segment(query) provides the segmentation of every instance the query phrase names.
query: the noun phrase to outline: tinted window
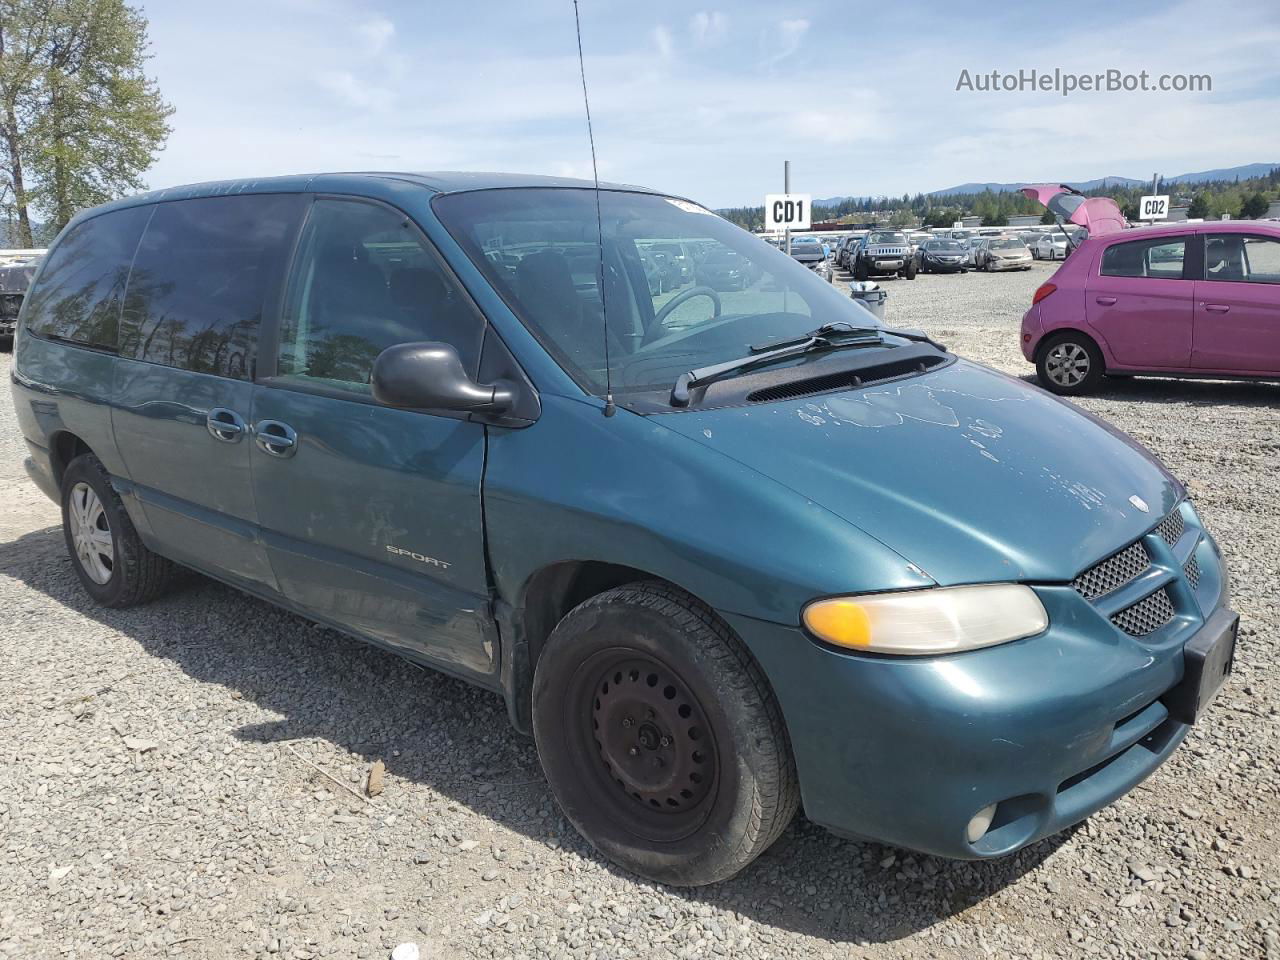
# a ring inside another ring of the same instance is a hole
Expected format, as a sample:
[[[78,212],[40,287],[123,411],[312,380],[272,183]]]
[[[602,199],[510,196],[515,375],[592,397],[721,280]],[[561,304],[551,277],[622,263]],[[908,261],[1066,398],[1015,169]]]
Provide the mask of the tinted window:
[[[1185,238],[1158,237],[1143,240],[1112,244],[1104,251],[1100,271],[1103,276],[1179,279],[1183,277],[1183,265],[1185,250]]]
[[[297,195],[243,195],[169,202],[156,205],[134,262],[121,321],[120,355],[228,378],[250,379],[264,302],[283,270],[283,259],[303,200]]]
[[[1205,275],[1208,280],[1266,283],[1280,283],[1280,241],[1274,238],[1233,234],[1221,234],[1207,236],[1205,250]]]
[[[97,346],[112,348],[116,347],[121,303],[135,250],[152,207],[129,208],[96,216],[77,225],[59,241],[49,255],[37,285],[31,293],[28,320],[29,329],[36,334]]]
[[[277,367],[279,377],[370,393],[369,381],[374,359],[387,347],[406,342],[441,341],[454,345],[469,372],[476,374],[484,322],[402,214],[380,205],[360,202],[321,199],[314,204],[303,231],[286,298]]]

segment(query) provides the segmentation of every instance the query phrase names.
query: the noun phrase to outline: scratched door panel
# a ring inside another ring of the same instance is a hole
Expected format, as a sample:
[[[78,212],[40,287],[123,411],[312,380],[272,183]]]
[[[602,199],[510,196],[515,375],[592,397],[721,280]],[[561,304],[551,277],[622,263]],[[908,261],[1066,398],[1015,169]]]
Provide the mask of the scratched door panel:
[[[256,386],[252,419],[257,428],[270,421],[286,425],[296,433],[296,448],[283,457],[255,442],[252,460],[253,483],[263,539],[282,592],[305,609],[385,645],[428,658],[461,673],[489,676],[493,670],[480,499],[485,437],[481,425],[287,388]]]

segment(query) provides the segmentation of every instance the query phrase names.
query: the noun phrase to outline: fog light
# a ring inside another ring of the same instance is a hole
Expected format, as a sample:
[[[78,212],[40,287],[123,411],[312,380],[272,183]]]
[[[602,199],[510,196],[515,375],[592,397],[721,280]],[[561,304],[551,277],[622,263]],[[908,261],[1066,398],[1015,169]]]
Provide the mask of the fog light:
[[[990,827],[997,808],[997,804],[991,804],[977,812],[969,821],[966,831],[966,837],[969,843],[975,843],[983,837]]]

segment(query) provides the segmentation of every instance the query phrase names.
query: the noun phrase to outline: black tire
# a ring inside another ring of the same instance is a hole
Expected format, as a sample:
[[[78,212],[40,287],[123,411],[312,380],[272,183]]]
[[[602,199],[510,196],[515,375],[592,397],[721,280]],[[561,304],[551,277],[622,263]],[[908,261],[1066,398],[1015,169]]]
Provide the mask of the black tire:
[[[860,259],[854,264],[854,278],[859,281],[864,281],[868,279],[868,271],[865,262]]]
[[[696,886],[724,880],[739,872],[773,843],[791,821],[799,805],[798,783],[788,738],[778,705],[759,666],[723,621],[701,602],[666,584],[639,582],[613,589],[581,603],[557,625],[537,663],[533,687],[533,729],[544,771],[564,814],[600,853],[633,873],[667,885]]]
[[[909,280],[914,280],[917,275],[917,269],[914,262],[909,262],[905,268],[904,277]]]
[[[65,542],[75,570],[86,592],[98,603],[106,607],[121,608],[147,603],[161,595],[170,584],[176,567],[172,562],[148,550],[141,541],[118,495],[112,487],[107,472],[94,454],[82,454],[72,460],[64,472],[61,484],[61,501]],[[109,534],[111,540],[110,561],[105,550],[96,568],[98,579],[90,569],[96,567],[92,559],[83,559],[77,547],[73,500],[82,494],[81,486],[91,490],[102,510],[95,523],[95,529]],[[104,569],[109,574],[104,581],[100,579]]]
[[[11,335],[6,337],[0,338],[0,352],[9,352],[13,351],[14,339]]]
[[[1105,362],[1100,350],[1091,337],[1072,331],[1049,338],[1037,351],[1036,362],[1037,374],[1040,384],[1051,392],[1061,395],[1074,396],[1090,393],[1096,390],[1105,376]]]

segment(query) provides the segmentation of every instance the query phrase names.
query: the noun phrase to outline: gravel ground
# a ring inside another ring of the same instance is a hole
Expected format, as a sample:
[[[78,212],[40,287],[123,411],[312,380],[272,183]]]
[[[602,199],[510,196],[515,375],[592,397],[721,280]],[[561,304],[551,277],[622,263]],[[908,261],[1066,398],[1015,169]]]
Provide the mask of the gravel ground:
[[[0,483],[11,506],[0,517],[0,760],[0,957],[386,957],[398,942],[416,942],[424,957],[874,957],[1280,957],[1280,786],[1275,652],[1280,554],[1278,386],[1142,380],[1115,383],[1082,404],[1137,436],[1187,482],[1229,556],[1244,624],[1236,671],[1213,710],[1169,763],[1138,789],[1077,828],[996,863],[962,864],[834,838],[801,820],[754,866],[730,882],[693,892],[663,889],[619,873],[587,849],[557,813],[529,742],[510,734],[500,698],[408,664],[198,577],[156,604],[124,612],[95,609],[79,588],[64,552],[56,511],[26,479],[12,409],[0,401]],[[1022,376],[1030,372],[1015,345],[1018,318],[1050,267],[1039,264],[1029,274],[941,276],[888,282],[890,321],[925,328],[961,353]],[[371,801],[360,796],[375,762],[385,764],[384,790]]]

